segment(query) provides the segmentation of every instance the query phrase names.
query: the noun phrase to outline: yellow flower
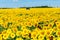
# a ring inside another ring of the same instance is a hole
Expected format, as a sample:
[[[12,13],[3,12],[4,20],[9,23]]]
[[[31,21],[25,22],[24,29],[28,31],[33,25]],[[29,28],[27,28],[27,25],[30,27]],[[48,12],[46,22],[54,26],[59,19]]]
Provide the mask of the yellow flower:
[[[0,40],[2,40],[2,36],[1,35]]]
[[[44,36],[39,35],[38,38],[38,40],[43,40]]]
[[[17,32],[17,27],[13,27],[12,30],[13,32]]]
[[[27,34],[31,32],[27,29],[23,29],[23,31],[26,35]]]
[[[9,34],[13,32],[12,31],[11,29],[7,29],[7,33]]]
[[[53,30],[55,32],[58,30],[57,27],[54,27]]]
[[[46,36],[47,40],[54,40],[55,37],[52,35],[48,35],[50,36]]]
[[[14,38],[15,36],[14,32],[13,34],[12,32],[10,35],[11,38]]]
[[[41,29],[37,28],[32,31],[37,33],[37,34],[41,31],[39,30]]]
[[[0,20],[0,24],[3,24],[3,20],[1,18]]]
[[[30,28],[32,24],[31,22],[27,22],[27,24]]]
[[[3,30],[5,31],[2,31],[2,35],[7,33],[7,30]]]
[[[38,34],[36,32],[32,32],[31,34],[31,38],[36,38]]]
[[[58,30],[60,30],[60,23],[57,27]]]
[[[17,31],[16,34],[18,36],[22,35],[21,34],[21,31]]]
[[[56,32],[57,36],[60,36],[60,31],[58,31]]]
[[[35,38],[31,39],[34,40],[38,40]]]
[[[27,35],[23,32],[20,33],[22,33],[22,37],[25,37]]]
[[[41,30],[40,33],[41,36],[45,36],[46,34],[44,30]]]
[[[49,25],[48,23],[48,28],[52,28],[53,24],[54,23],[50,23]]]
[[[47,30],[47,27],[45,26],[44,25],[43,30]]]
[[[56,22],[56,25],[59,26],[60,24],[60,22]]]
[[[3,34],[3,39],[8,39],[9,35],[7,34]]]
[[[47,30],[45,31],[46,35],[47,36],[48,36],[53,32],[51,30]]]
[[[7,22],[5,22],[2,24],[4,28],[5,28],[9,27],[7,26]]]
[[[58,37],[57,40],[60,40],[60,37]]]
[[[24,40],[21,38],[16,38],[16,40]]]
[[[2,40],[2,34],[0,34],[0,40]]]

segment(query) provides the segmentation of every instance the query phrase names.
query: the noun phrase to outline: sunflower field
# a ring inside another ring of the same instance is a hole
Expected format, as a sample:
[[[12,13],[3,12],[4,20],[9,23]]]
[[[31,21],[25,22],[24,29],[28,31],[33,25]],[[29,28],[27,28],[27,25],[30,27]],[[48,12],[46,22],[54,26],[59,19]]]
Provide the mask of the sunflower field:
[[[14,9],[0,9],[0,40],[60,40],[60,8],[31,8],[28,10],[25,9],[27,8],[16,8]]]

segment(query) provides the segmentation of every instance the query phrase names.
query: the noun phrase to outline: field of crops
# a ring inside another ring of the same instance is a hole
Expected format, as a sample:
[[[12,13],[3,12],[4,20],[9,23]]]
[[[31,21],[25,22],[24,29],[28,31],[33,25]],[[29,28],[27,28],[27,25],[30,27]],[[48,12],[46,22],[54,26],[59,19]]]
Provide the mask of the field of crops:
[[[0,9],[0,40],[60,40],[60,8],[30,8],[30,11],[29,9],[27,10],[24,8],[19,8],[21,9],[17,8],[15,9]]]

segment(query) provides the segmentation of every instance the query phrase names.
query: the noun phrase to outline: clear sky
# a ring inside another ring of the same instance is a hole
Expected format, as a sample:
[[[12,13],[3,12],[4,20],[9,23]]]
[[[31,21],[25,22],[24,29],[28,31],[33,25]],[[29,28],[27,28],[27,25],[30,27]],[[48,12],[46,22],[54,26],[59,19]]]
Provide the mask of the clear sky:
[[[51,6],[58,7],[56,6],[60,7],[60,0],[0,0],[0,7],[15,7],[13,8],[18,7],[24,7],[28,6],[26,7],[33,6],[42,6],[40,5],[45,6],[46,5]]]

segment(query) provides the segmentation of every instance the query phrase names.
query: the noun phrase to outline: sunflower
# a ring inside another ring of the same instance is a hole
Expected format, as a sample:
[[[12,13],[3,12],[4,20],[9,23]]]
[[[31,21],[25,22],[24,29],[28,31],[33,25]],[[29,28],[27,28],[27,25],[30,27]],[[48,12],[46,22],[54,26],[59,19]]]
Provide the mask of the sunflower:
[[[52,30],[48,29],[50,30],[46,30],[46,32],[45,30],[46,36],[50,36],[52,32]]]
[[[59,29],[56,33],[57,36],[60,36],[60,32]]]
[[[6,33],[7,32],[9,34],[13,33],[12,32],[12,30],[11,29],[7,29]]]
[[[40,35],[38,36],[38,40],[43,40],[44,38],[44,36]]]
[[[1,18],[0,20],[0,24],[3,24],[3,20]]]
[[[53,30],[55,32],[59,29],[56,27],[54,27]]]
[[[21,31],[17,31],[16,34],[18,36],[20,36],[22,34]]]
[[[16,40],[24,40],[21,38],[16,38]]]
[[[1,35],[0,40],[2,40],[2,36]]]
[[[18,30],[17,27],[12,27],[12,31],[15,32],[19,31]]]
[[[7,34],[3,34],[3,39],[8,39],[9,35]]]
[[[0,40],[2,40],[2,34],[0,34]]]
[[[41,36],[45,36],[46,34],[44,30],[41,30],[40,33]]]
[[[58,37],[57,40],[60,40],[60,37]]]
[[[3,30],[5,31],[2,31],[2,35],[7,33],[7,30]]]
[[[22,33],[23,32],[26,34],[30,33],[30,30],[26,29],[23,29]]]
[[[36,38],[38,35],[36,32],[31,32],[31,38]]]
[[[14,32],[13,34],[12,32],[10,35],[11,38],[14,38],[15,36]]]
[[[57,27],[58,30],[60,30],[60,23]]]

